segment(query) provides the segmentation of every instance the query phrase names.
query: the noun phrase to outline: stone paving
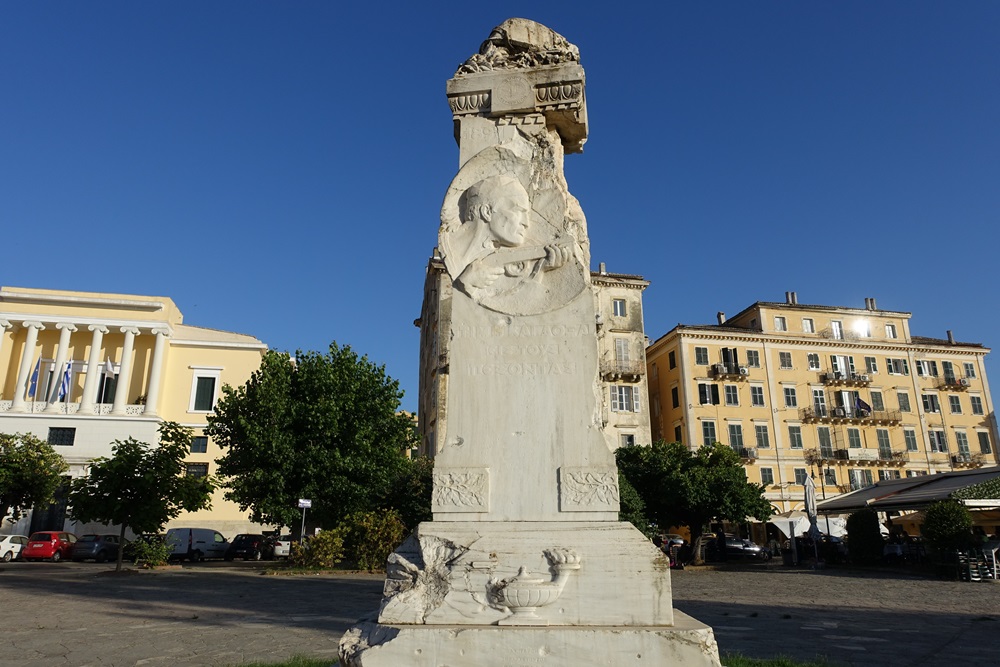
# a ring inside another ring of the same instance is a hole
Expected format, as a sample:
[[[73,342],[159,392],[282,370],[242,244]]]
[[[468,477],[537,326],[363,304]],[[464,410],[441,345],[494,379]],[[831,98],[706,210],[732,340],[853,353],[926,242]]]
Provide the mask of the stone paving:
[[[275,661],[297,654],[335,659],[340,635],[353,621],[377,608],[382,582],[380,575],[262,576],[254,564],[207,563],[166,571],[109,577],[106,566],[93,564],[12,563],[0,565],[0,625],[5,647],[0,653],[0,665],[14,667],[133,667],[138,666],[219,667],[253,661]],[[673,573],[675,607],[713,626],[721,649],[762,658],[783,654],[804,660],[822,656],[840,665],[1000,665],[1000,652],[993,640],[1000,627],[1000,587],[994,583],[961,583],[914,577],[904,573],[790,569],[777,564],[758,564],[721,569],[691,568]]]

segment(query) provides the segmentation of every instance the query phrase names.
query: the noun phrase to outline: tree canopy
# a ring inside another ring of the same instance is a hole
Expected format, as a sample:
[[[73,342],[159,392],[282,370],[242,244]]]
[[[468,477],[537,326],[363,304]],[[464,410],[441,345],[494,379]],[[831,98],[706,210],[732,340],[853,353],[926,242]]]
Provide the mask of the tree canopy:
[[[49,444],[30,434],[0,434],[0,525],[10,513],[10,520],[16,522],[31,507],[47,505],[51,502],[68,468],[67,462]]]
[[[72,481],[69,499],[71,518],[83,522],[98,522],[120,525],[122,539],[128,527],[137,533],[158,532],[166,522],[185,511],[194,511],[209,507],[213,481],[206,477],[199,478],[185,475],[184,461],[190,450],[193,435],[191,430],[173,422],[163,422],[159,428],[159,444],[155,446],[130,438],[113,444],[111,457],[100,457],[91,462],[87,477]],[[116,567],[121,568],[122,549],[120,545]]]
[[[335,527],[343,518],[355,512],[374,509],[385,503],[395,484],[410,473],[404,451],[415,444],[411,418],[397,413],[402,395],[397,382],[386,375],[384,367],[375,365],[365,356],[359,357],[349,346],[339,347],[334,341],[326,353],[297,351],[294,360],[286,353],[267,351],[260,367],[242,387],[225,387],[205,432],[225,451],[217,465],[228,499],[235,502],[257,522],[298,528],[300,515],[297,499],[311,499],[310,521],[324,527]]]
[[[647,519],[663,529],[673,526],[688,526],[694,540],[700,535],[704,526],[714,520],[742,522],[749,518],[767,521],[773,512],[771,504],[763,495],[764,487],[748,481],[740,459],[731,448],[718,443],[691,451],[684,444],[659,441],[648,447],[636,445],[619,448],[616,453],[619,470],[641,497]]]

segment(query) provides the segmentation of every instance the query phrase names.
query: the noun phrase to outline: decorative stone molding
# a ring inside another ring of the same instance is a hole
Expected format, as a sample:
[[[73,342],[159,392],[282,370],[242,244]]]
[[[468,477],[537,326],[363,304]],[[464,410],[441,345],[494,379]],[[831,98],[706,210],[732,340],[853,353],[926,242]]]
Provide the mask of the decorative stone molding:
[[[489,91],[479,91],[460,94],[448,97],[448,100],[453,114],[457,116],[462,115],[484,113],[489,112],[491,96]]]
[[[611,510],[619,511],[619,499],[618,472],[616,468],[570,467],[562,467],[559,472],[560,510],[569,512],[576,511]]]
[[[539,577],[532,577],[525,567],[521,566],[516,576],[496,583],[492,596],[499,599],[506,608],[511,611],[511,615],[498,621],[498,625],[522,625],[545,626],[549,625],[549,620],[537,616],[537,608],[554,603],[558,600],[570,575],[581,568],[581,558],[570,549],[552,548],[543,552],[556,574],[556,578],[548,582]]]
[[[535,91],[536,105],[543,108],[569,108],[578,106],[582,103],[583,81],[574,81],[572,82],[559,82],[547,83],[536,86]]]
[[[452,468],[433,472],[432,512],[489,512],[489,468]]]

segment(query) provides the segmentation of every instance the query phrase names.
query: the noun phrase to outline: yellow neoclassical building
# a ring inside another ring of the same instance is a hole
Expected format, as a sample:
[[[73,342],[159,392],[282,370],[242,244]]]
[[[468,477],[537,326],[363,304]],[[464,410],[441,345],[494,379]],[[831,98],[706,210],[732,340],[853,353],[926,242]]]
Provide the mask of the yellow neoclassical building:
[[[802,508],[805,476],[813,476],[819,493],[828,498],[881,480],[998,464],[996,419],[983,360],[989,349],[978,343],[957,342],[949,331],[947,339],[913,336],[909,327],[910,313],[879,310],[874,299],[867,299],[863,309],[799,304],[795,292],[788,292],[785,302],[756,302],[729,320],[721,312],[715,325],[677,325],[647,348],[652,438],[683,442],[692,448],[716,441],[731,445],[744,459],[749,480],[766,485],[766,495],[780,512]]]
[[[267,346],[252,336],[186,325],[181,312],[170,298],[9,287],[0,287],[0,433],[30,433],[50,443],[70,464],[70,477],[84,476],[88,462],[97,456],[110,456],[112,441],[132,437],[150,444],[158,441],[157,427],[164,420],[175,421],[195,430],[195,440],[187,463],[188,475],[212,474],[220,451],[202,432],[223,385],[242,385],[258,367]],[[171,525],[205,526],[217,529],[227,536],[255,527],[236,506],[224,500],[219,490],[213,499],[212,509],[180,516]],[[0,530],[18,533],[46,529],[85,530],[67,520],[64,495],[53,506],[33,512],[16,525],[5,523]]]

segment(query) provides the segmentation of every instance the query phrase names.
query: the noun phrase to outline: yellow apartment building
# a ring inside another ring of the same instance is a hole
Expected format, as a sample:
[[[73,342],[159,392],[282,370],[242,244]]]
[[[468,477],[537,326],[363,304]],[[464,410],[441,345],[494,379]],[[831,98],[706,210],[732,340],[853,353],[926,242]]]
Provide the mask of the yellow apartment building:
[[[604,437],[610,450],[628,444],[651,444],[647,398],[645,351],[647,342],[643,326],[642,293],[650,283],[638,275],[609,273],[602,262],[598,271],[591,273],[592,292],[596,307],[597,320],[594,324],[597,335],[602,394],[602,421]],[[446,401],[450,361],[452,283],[443,262],[436,254],[428,263],[421,315],[414,323],[420,330],[420,367],[418,400],[419,430],[421,435],[420,454],[432,457],[444,447],[448,409]]]
[[[720,312],[716,325],[677,325],[647,348],[652,438],[683,442],[693,449],[711,441],[729,444],[742,456],[749,481],[765,484],[767,496],[779,511],[802,509],[805,477],[813,476],[819,494],[828,498],[881,480],[997,464],[997,425],[984,364],[989,349],[978,343],[956,342],[950,331],[946,339],[912,336],[909,328],[910,313],[880,310],[872,298],[861,308],[799,304],[795,292],[788,292],[784,303],[756,302],[729,320]]]
[[[70,465],[70,477],[85,476],[89,460],[111,454],[112,441],[130,438],[156,444],[160,422],[172,420],[195,430],[195,439],[187,464],[188,475],[214,474],[215,460],[222,452],[202,433],[223,385],[241,386],[259,366],[266,345],[252,336],[186,325],[181,312],[170,298],[8,287],[0,287],[0,433],[31,433],[53,445]],[[217,490],[210,510],[180,515],[171,525],[214,527],[228,537],[257,527]],[[64,494],[53,505],[33,512],[16,524],[4,523],[2,531],[25,534],[37,530],[70,530],[81,534],[89,528],[68,521]]]

